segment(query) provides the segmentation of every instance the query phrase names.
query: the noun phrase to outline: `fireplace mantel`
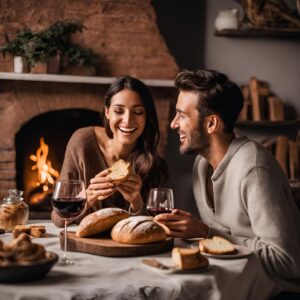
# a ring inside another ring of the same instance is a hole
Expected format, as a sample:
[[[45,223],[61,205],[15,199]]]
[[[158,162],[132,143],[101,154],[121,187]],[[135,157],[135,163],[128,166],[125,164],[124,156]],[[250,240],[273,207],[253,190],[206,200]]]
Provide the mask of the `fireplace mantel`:
[[[71,83],[94,84],[111,84],[117,77],[109,77],[87,76],[82,76],[50,74],[40,74],[22,73],[22,74],[6,72],[0,72],[0,80],[5,80],[28,81],[48,82],[65,83]],[[152,87],[174,87],[174,80],[152,79],[141,79],[147,86]]]

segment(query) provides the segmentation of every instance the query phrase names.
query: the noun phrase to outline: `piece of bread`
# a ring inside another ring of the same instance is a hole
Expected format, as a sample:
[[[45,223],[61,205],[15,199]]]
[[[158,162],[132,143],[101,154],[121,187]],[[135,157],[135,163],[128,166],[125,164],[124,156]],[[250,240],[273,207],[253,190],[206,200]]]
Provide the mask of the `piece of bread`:
[[[237,250],[235,246],[229,241],[223,238],[218,236],[215,236],[211,239],[203,239],[199,241],[199,248],[201,252],[218,255],[233,254],[237,253]]]
[[[110,172],[107,176],[113,183],[118,184],[119,184],[125,181],[129,175],[130,173],[130,163],[123,160],[124,159],[120,159],[114,163],[110,168],[111,174]]]
[[[209,265],[208,259],[203,256],[198,249],[187,248],[183,248],[175,247],[172,251],[172,260],[173,262],[176,266],[176,268],[184,270],[185,269],[194,269],[206,267]]]
[[[158,224],[154,222],[152,217],[148,216],[134,216],[121,221],[114,226],[111,232],[111,236],[113,240],[119,243],[132,244],[144,244],[153,243],[165,240],[166,236],[165,230]]]
[[[38,238],[42,236],[46,233],[46,229],[44,225],[31,225],[30,228],[30,235],[34,237],[37,237]]]
[[[82,219],[76,232],[76,237],[84,237],[100,233],[112,228],[115,224],[124,219],[130,217],[130,214],[126,211],[122,209],[118,208],[105,208],[97,211],[88,215]]]
[[[22,233],[28,234],[28,235],[30,234],[30,230],[31,230],[29,225],[16,225],[13,230],[12,233],[14,239],[15,239]]]
[[[36,237],[40,237],[46,233],[46,229],[44,225],[16,225],[13,230],[12,232],[13,236],[14,239],[18,237],[21,233],[25,233],[31,236]]]

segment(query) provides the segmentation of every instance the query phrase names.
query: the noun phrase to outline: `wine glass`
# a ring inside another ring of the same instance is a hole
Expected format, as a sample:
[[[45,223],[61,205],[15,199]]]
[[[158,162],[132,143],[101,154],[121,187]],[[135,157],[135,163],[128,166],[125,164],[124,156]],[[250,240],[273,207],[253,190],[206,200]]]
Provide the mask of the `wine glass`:
[[[174,207],[174,203],[173,190],[169,188],[152,188],[150,190],[147,202],[147,210],[150,215],[155,216],[159,214],[167,213],[171,213],[171,212]]]
[[[85,207],[86,201],[86,194],[85,187],[83,181],[79,180],[60,180],[56,181],[55,188],[52,197],[52,205],[54,210],[64,221],[64,250],[63,257],[59,265],[67,265],[74,264],[74,262],[67,258],[66,254],[67,248],[67,227],[68,223],[72,218],[76,217],[81,214]]]

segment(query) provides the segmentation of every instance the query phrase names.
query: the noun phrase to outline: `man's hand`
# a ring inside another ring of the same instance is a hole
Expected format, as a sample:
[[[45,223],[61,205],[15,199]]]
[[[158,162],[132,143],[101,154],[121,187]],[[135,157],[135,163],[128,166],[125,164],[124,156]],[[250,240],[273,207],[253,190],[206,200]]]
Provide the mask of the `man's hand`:
[[[165,225],[169,228],[170,232],[170,236],[181,238],[189,238],[202,237],[206,238],[208,234],[209,227],[198,219],[194,217],[188,212],[179,209],[175,209],[170,213],[157,215],[154,220]]]

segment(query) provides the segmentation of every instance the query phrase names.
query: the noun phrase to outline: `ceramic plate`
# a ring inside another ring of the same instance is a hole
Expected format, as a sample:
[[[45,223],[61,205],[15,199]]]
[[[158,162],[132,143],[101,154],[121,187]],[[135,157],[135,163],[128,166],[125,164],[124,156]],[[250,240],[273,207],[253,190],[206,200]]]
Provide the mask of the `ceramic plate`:
[[[202,255],[208,257],[216,258],[221,259],[235,259],[244,257],[248,256],[253,252],[248,248],[242,246],[236,245],[235,246],[238,251],[237,253],[233,254],[226,254],[222,255],[212,254],[201,252]],[[193,248],[199,248],[199,242],[195,242],[190,246]]]
[[[0,283],[6,283],[27,282],[37,280],[44,278],[58,260],[58,255],[52,252],[47,251],[46,254],[46,259],[28,264],[21,265],[21,264],[17,265],[13,265],[2,267],[0,267]]]
[[[163,265],[168,267],[168,269],[162,269],[148,265],[148,264],[143,263],[143,265],[150,269],[160,272],[168,274],[174,274],[178,273],[182,274],[195,273],[199,273],[207,270],[208,268],[209,270],[209,265],[201,268],[187,270],[177,269],[172,261],[171,257],[160,257],[154,259],[159,263],[163,264]]]

